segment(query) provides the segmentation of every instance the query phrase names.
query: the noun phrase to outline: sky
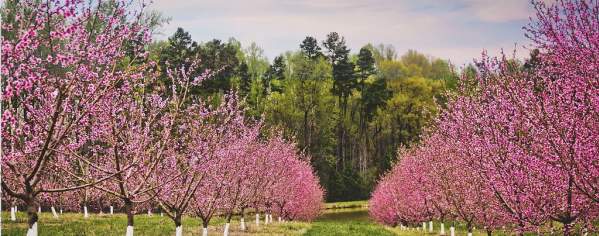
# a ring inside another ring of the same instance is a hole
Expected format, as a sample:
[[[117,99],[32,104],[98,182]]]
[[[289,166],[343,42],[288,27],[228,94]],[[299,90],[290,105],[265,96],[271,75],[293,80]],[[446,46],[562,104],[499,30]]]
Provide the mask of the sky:
[[[345,37],[347,43],[354,53],[368,43],[393,45],[400,55],[411,48],[432,57],[446,59],[459,67],[480,57],[482,51],[487,50],[490,55],[498,55],[502,49],[511,56],[516,48],[516,56],[520,58],[528,54],[530,41],[526,39],[522,27],[526,25],[533,13],[528,0],[283,0],[155,0],[151,8],[171,18],[170,23],[162,27],[155,39],[164,39],[173,34],[178,27],[182,27],[191,34],[193,39],[198,42],[205,42],[215,38],[225,40],[233,36],[245,46],[253,42],[260,46],[269,60],[286,51],[298,50],[300,42],[308,35],[315,37],[320,41],[324,40],[328,33],[334,31]]]

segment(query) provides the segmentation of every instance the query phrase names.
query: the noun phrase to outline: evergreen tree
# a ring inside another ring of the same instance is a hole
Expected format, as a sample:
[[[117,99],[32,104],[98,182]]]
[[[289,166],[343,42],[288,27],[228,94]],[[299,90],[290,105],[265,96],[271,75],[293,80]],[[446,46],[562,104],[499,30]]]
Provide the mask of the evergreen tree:
[[[240,61],[237,55],[240,51],[240,47],[235,40],[230,40],[229,42],[223,43],[221,40],[215,39],[206,43],[198,47],[198,54],[201,61],[201,72],[206,70],[214,72],[211,79],[204,81],[202,85],[203,90],[208,93],[212,93],[230,90],[231,86],[231,80],[236,74]]]
[[[300,45],[301,50],[308,58],[313,60],[324,55],[321,53],[321,48],[318,44],[317,40],[311,36],[307,36],[302,42]]]
[[[238,74],[240,79],[239,90],[241,96],[244,97],[248,95],[251,89],[251,88],[252,79],[249,73],[248,66],[245,62],[242,62],[239,67],[238,72]]]
[[[285,79],[285,73],[286,67],[284,59],[282,56],[278,56],[274,59],[273,63],[268,69],[265,74],[265,75],[262,80],[263,86],[263,93],[264,95],[268,94],[269,90],[272,91],[282,92],[282,88],[279,86],[271,87],[271,83],[273,80],[277,80],[280,82]]]
[[[333,32],[327,35],[327,39],[322,43],[328,52],[328,57],[332,65],[333,83],[332,93],[338,97],[338,104],[340,112],[337,128],[337,145],[336,149],[337,163],[337,170],[344,167],[346,163],[346,154],[347,150],[345,148],[348,144],[348,132],[345,126],[345,120],[347,116],[348,100],[354,87],[355,89],[356,82],[354,72],[354,64],[349,59],[349,54],[350,50],[346,47],[345,39],[335,32]]]

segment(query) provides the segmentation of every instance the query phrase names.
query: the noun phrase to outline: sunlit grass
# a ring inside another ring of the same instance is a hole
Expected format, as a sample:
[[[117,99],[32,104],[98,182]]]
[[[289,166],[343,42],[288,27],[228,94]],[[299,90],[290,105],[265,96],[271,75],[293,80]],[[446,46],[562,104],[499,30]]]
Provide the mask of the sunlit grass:
[[[108,215],[101,216],[97,214],[90,214],[89,218],[85,219],[81,213],[67,213],[63,214],[57,219],[53,218],[52,214],[43,212],[40,216],[39,231],[39,235],[70,235],[77,236],[81,235],[100,236],[124,235],[126,227],[126,215],[122,214]],[[235,217],[231,222],[230,235],[301,235],[305,233],[310,226],[310,223],[302,222],[287,222],[281,223],[275,222],[271,224],[265,225],[262,217],[260,226],[256,226],[254,216],[246,216],[246,225],[248,229],[245,231],[240,231],[239,217]],[[135,235],[161,236],[164,235],[174,235],[175,230],[175,226],[170,218],[156,214],[149,216],[145,214],[135,215]],[[10,221],[10,216],[8,212],[2,212],[2,235],[16,235],[21,236],[26,234],[27,226],[27,217],[25,213],[21,212],[18,213],[16,222]],[[184,235],[201,235],[201,222],[198,218],[190,217],[184,217],[183,221]],[[209,235],[221,235],[224,227],[224,219],[219,217],[212,220],[209,229]]]
[[[325,206],[326,209],[331,209],[350,208],[366,208],[368,205],[368,201],[362,200],[364,201],[354,201],[338,202],[326,203]]]

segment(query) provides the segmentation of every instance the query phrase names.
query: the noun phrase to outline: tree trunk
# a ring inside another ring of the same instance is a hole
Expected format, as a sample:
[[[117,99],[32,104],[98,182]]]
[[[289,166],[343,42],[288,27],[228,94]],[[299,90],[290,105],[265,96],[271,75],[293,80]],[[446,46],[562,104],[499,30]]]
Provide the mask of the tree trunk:
[[[303,124],[304,134],[303,132],[304,138],[304,147],[308,149],[309,151],[309,145],[310,147],[309,141],[308,124],[308,115],[309,111],[307,110],[305,110],[303,116]]]
[[[208,234],[208,229],[209,221],[206,219],[202,219],[202,236],[207,236]]]
[[[16,207],[12,206],[14,207],[11,207],[11,211],[10,218],[11,216],[11,221],[16,221]]]
[[[244,217],[244,212],[245,208],[241,208],[240,217],[240,229],[241,231],[245,231],[246,229]]]
[[[27,236],[37,236],[38,234],[38,217],[36,205],[32,197],[31,196],[31,200],[26,201],[27,205],[28,223],[29,228],[28,228],[27,232]]]
[[[182,225],[181,218],[180,214],[176,213],[175,214],[174,222],[176,227],[176,236],[182,236],[183,234],[183,230]]]
[[[125,209],[127,216],[127,225],[126,236],[133,236],[134,226],[134,222],[133,205],[132,201],[130,199],[126,199],[125,202]]]
[[[467,228],[468,234],[466,235],[471,236],[472,236],[473,227],[471,222],[467,222]]]
[[[51,206],[51,211],[53,215],[54,218],[58,218],[58,215],[56,211],[54,206]]]
[[[89,218],[88,210],[87,205],[84,204],[83,208],[84,214],[84,218]]]
[[[429,232],[432,233],[433,231],[433,221],[431,221],[433,220],[429,221]]]
[[[224,233],[223,234],[224,236],[228,236],[229,234],[230,223],[232,216],[233,213],[231,212],[229,213],[228,213],[226,217],[226,221],[224,229]]]
[[[446,235],[445,230],[445,226],[443,220],[440,224],[440,235]]]
[[[492,230],[487,229],[486,232],[487,232],[487,236],[492,236]]]

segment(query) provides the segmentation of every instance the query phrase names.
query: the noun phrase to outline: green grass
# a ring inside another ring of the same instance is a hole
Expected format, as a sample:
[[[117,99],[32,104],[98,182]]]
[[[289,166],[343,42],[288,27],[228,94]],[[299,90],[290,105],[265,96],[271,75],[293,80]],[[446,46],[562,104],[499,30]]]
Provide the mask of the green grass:
[[[309,236],[320,235],[353,235],[357,236],[366,235],[428,236],[439,235],[440,222],[434,222],[434,232],[430,233],[415,229],[407,230],[401,230],[397,227],[391,227],[378,224],[369,218],[366,201],[327,203],[327,208],[321,216],[312,222],[288,222],[280,223],[276,222],[265,226],[262,215],[260,227],[255,225],[255,219],[253,214],[246,215],[247,231],[240,231],[239,217],[234,217],[231,224],[230,235],[285,235],[294,236],[305,235]],[[99,216],[98,214],[91,214],[89,219],[84,219],[81,213],[65,213],[58,219],[53,219],[52,214],[43,212],[40,216],[39,231],[41,236],[47,235],[84,236],[124,235],[126,227],[126,215],[120,214]],[[175,228],[173,222],[167,217],[161,217],[157,214],[150,216],[142,214],[135,217],[135,235],[145,235],[152,236],[173,235]],[[25,235],[27,227],[27,216],[22,211],[18,213],[16,222],[9,221],[9,212],[2,212],[2,228],[1,235]],[[184,236],[201,235],[201,221],[194,217],[183,217]],[[209,235],[221,235],[224,227],[224,218],[217,217],[211,221],[209,228]],[[456,223],[456,236],[466,235],[466,226],[462,223]],[[474,230],[474,236],[485,236],[485,232]],[[445,231],[448,236],[450,222],[445,222]],[[499,232],[494,232],[493,235],[509,235]]]
[[[340,202],[326,203],[325,206],[326,209],[336,209],[355,208],[367,208],[368,204],[368,201],[364,201],[354,201]]]
[[[59,219],[54,219],[51,213],[42,213],[38,225],[39,235],[92,236],[124,235],[126,227],[126,215],[122,214],[108,215],[100,216],[96,214],[91,214],[90,218],[86,219],[79,213],[66,213],[60,216]],[[310,226],[310,223],[300,222],[273,223],[265,226],[262,217],[261,225],[257,227],[253,216],[246,216],[246,225],[249,229],[244,232],[239,230],[239,218],[234,218],[231,223],[230,235],[303,235]],[[174,223],[167,216],[161,217],[157,213],[152,216],[143,215],[135,215],[135,235],[161,236],[164,235],[174,235],[175,229]],[[25,213],[19,212],[17,216],[17,222],[10,222],[10,216],[8,212],[2,212],[2,235],[16,235],[21,236],[26,234],[27,226],[27,217]],[[201,222],[198,218],[188,217],[184,217],[183,221],[184,235],[201,235]],[[210,222],[209,231],[209,235],[221,235],[224,225],[224,218],[215,218]]]
[[[403,231],[396,228],[384,226],[376,223],[369,218],[364,200],[360,202],[345,202],[328,204],[329,210],[325,210],[324,214],[313,222],[289,222],[264,225],[262,217],[260,226],[256,227],[253,214],[246,216],[247,231],[243,232],[239,230],[239,217],[233,218],[231,225],[231,235],[285,235],[294,236],[305,235],[309,236],[316,235],[384,235],[415,236],[426,235],[420,230]],[[57,219],[52,218],[52,214],[43,212],[40,216],[39,231],[40,235],[93,236],[124,235],[126,226],[126,215],[120,214],[99,216],[98,214],[91,214],[89,219],[84,219],[81,213],[65,213]],[[135,235],[157,236],[174,234],[174,223],[167,217],[160,217],[157,213],[150,217],[145,214],[135,215]],[[25,235],[27,227],[27,216],[22,211],[18,213],[16,222],[9,221],[9,212],[2,212],[2,235]],[[201,222],[198,218],[190,217],[183,218],[184,235],[201,235]],[[209,226],[209,235],[221,235],[224,224],[224,218],[216,217]],[[465,235],[464,225],[458,225],[458,235]],[[475,232],[474,236],[485,235],[480,232]],[[448,234],[450,226],[445,226]]]
[[[328,210],[320,217],[312,223],[312,227],[304,234],[308,236],[315,235],[354,235],[358,236],[363,235],[395,235],[394,233],[388,230],[383,226],[376,223],[369,219],[367,209],[365,208],[356,208],[352,209]]]

